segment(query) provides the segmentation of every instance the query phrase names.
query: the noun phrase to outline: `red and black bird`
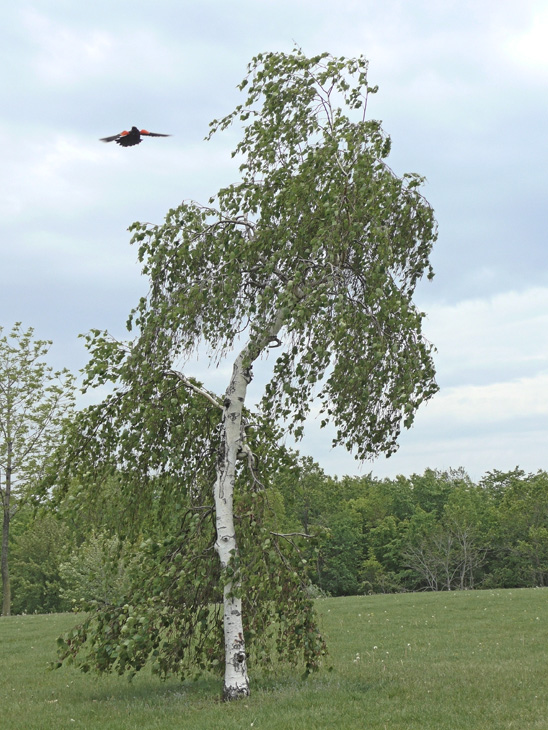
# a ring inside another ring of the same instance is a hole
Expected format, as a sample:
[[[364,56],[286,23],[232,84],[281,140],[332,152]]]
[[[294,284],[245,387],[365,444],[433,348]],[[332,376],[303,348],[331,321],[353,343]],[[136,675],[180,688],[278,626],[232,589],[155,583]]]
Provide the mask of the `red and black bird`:
[[[124,131],[118,134],[100,139],[100,141],[106,142],[110,142],[114,141],[118,144],[125,147],[140,144],[142,140],[141,136],[162,137],[167,137],[172,135],[149,132],[144,129],[139,130],[137,127],[133,126],[130,131]]]

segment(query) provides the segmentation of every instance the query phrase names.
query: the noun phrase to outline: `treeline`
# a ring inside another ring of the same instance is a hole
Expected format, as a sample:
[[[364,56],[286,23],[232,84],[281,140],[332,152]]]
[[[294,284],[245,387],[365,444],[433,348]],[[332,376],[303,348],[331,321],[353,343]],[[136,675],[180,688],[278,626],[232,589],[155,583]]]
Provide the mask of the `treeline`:
[[[308,554],[314,562],[312,581],[322,591],[334,595],[427,590],[457,590],[479,588],[543,586],[548,584],[548,473],[526,474],[518,468],[510,472],[491,471],[476,485],[461,468],[444,472],[427,469],[422,475],[379,480],[370,476],[335,479],[327,477],[314,463],[304,460],[295,481],[282,485],[288,527],[297,527],[308,533],[318,533],[317,552]]]
[[[538,586],[548,585],[548,472],[528,474],[517,468],[510,472],[491,471],[476,485],[461,468],[444,472],[427,469],[424,474],[383,480],[368,476],[335,478],[327,476],[310,458],[290,459],[267,492],[272,519],[270,528],[298,544],[313,594],[345,595],[405,591]],[[185,509],[184,499],[178,504],[163,504],[160,481],[142,514],[138,504],[125,504],[119,478],[112,478],[98,491],[76,484],[68,494],[35,512],[28,508],[11,535],[13,613],[55,612],[69,610],[82,599],[110,601],[125,593],[129,563],[138,563],[140,546],[172,536]]]

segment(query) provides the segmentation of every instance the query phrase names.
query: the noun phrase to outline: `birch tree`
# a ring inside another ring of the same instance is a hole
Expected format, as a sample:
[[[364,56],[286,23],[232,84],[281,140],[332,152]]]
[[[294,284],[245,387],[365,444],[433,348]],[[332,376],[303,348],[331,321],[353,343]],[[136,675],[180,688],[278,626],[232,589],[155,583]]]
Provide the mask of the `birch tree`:
[[[238,469],[245,468],[251,482],[257,459],[249,440],[249,422],[245,415],[248,390],[259,359],[270,369],[260,406],[262,423],[279,423],[297,439],[301,437],[313,402],[320,411],[321,425],[334,424],[334,443],[346,446],[359,460],[395,452],[401,428],[411,426],[417,408],[437,391],[430,345],[421,334],[422,317],[411,299],[422,275],[433,276],[428,257],[437,232],[432,209],[419,191],[423,179],[414,173],[398,177],[386,163],[391,143],[378,121],[367,118],[367,98],[378,90],[368,85],[366,58],[337,58],[325,53],[308,59],[298,48],[290,54],[270,53],[256,55],[239,87],[245,98],[232,113],[212,123],[209,137],[233,125],[241,129],[241,139],[233,153],[240,162],[240,180],[219,191],[206,205],[188,201],[169,211],[163,225],[133,224],[131,233],[151,289],[129,316],[128,327],[137,333],[130,346],[118,347],[105,333],[95,332],[90,341],[89,384],[102,384],[116,370],[138,390],[157,377],[185,386],[190,396],[219,408],[218,449],[212,483],[216,532],[215,547],[221,569],[225,654],[224,699],[249,695],[248,661],[238,541],[244,539],[233,518]],[[206,348],[213,363],[232,358],[232,373],[220,399],[187,377],[184,363]]]
[[[33,328],[23,331],[20,323],[16,323],[9,334],[0,337],[0,492],[3,514],[1,569],[3,590],[2,615],[9,615],[11,610],[11,585],[9,567],[9,538],[11,522],[24,501],[33,494],[43,473],[47,457],[53,451],[64,419],[72,410],[74,389],[73,378],[67,370],[55,371],[43,360],[52,342],[33,339]]]

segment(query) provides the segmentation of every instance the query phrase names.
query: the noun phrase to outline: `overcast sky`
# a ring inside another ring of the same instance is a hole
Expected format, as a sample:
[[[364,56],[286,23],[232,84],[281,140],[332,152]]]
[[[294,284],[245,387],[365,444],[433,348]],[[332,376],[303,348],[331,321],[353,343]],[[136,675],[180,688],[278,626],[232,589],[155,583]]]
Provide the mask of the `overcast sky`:
[[[230,153],[237,138],[237,128],[205,143],[209,121],[231,111],[240,99],[237,87],[253,54],[266,51],[290,51],[296,41],[307,55],[323,51],[346,56],[364,54],[370,61],[370,83],[381,87],[368,104],[369,117],[381,119],[393,142],[390,165],[399,174],[416,171],[428,178],[423,192],[433,206],[439,223],[439,238],[432,258],[436,279],[420,285],[416,301],[428,313],[424,334],[436,345],[439,394],[419,412],[413,428],[402,436],[397,455],[360,466],[344,449],[331,450],[330,437],[313,422],[299,450],[316,458],[329,474],[372,473],[382,477],[463,466],[475,480],[490,469],[548,469],[548,269],[546,245],[548,142],[548,8],[545,2],[505,0],[249,0],[187,2],[183,0],[127,1],[22,0],[3,7],[0,34],[0,227],[0,325],[9,330],[16,320],[34,328],[37,337],[53,340],[50,363],[77,372],[88,358],[78,334],[97,326],[123,338],[127,314],[147,289],[126,229],[134,220],[161,222],[168,209],[189,198],[204,202],[237,175]],[[174,135],[166,139],[145,139],[141,145],[127,149],[97,141],[133,126]],[[227,386],[227,371],[205,374],[201,362],[190,368],[219,392]]]

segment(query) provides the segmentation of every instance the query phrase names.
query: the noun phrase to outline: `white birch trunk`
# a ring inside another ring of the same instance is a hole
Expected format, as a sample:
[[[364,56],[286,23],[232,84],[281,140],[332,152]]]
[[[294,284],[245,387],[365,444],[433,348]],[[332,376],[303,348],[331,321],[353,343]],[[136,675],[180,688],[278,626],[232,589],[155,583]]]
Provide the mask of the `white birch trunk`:
[[[217,535],[216,548],[222,568],[226,568],[232,558],[236,556],[238,550],[233,517],[233,499],[237,458],[242,449],[242,412],[250,376],[243,371],[243,352],[235,362],[231,381],[225,397],[223,412],[223,426],[224,436],[214,491]],[[245,644],[243,632],[242,609],[242,598],[231,596],[232,589],[239,587],[230,581],[223,586],[224,596],[225,675],[223,693],[223,699],[230,700],[249,695],[249,682],[247,670]]]
[[[247,453],[242,421],[243,410],[248,386],[252,378],[252,363],[270,342],[277,340],[277,336],[283,324],[283,313],[279,312],[261,340],[253,345],[253,356],[249,346],[240,353],[234,362],[232,377],[223,402],[223,436],[214,491],[217,538],[215,547],[222,567],[226,567],[233,556],[237,557],[238,549],[234,525],[233,502],[237,460],[241,456]],[[225,672],[223,699],[230,700],[249,695],[249,688],[242,614],[242,600],[231,595],[233,588],[240,587],[230,581],[223,587],[224,607]]]

